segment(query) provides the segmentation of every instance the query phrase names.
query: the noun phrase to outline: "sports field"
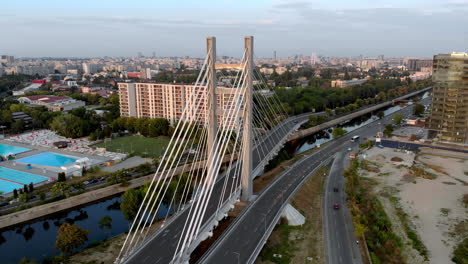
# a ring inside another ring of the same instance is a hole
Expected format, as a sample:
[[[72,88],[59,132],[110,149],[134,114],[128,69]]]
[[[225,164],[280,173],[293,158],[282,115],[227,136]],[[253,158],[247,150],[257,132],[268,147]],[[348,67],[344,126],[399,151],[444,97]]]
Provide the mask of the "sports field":
[[[152,156],[161,156],[167,146],[169,139],[163,138],[154,138],[139,136],[127,136],[114,139],[110,141],[94,145],[94,147],[101,147],[105,148],[109,151],[123,153],[134,153],[137,155],[146,154]]]

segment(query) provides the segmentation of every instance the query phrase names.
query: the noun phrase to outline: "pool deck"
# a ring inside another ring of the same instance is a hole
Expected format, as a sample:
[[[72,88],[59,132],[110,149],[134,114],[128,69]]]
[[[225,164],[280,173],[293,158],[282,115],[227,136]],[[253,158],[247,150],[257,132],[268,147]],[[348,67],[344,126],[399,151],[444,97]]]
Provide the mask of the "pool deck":
[[[34,174],[47,177],[52,177],[57,178],[59,172],[63,172],[63,170],[57,167],[36,165],[32,164],[32,169],[27,169],[24,163],[18,163],[17,160],[22,158],[27,157],[45,152],[50,152],[62,155],[75,157],[78,158],[82,158],[87,157],[93,162],[92,165],[99,165],[110,159],[105,157],[67,151],[56,149],[48,148],[40,146],[35,146],[2,140],[0,140],[0,144],[3,144],[32,149],[29,151],[20,153],[16,155],[16,159],[8,161],[0,162],[0,166],[3,167],[20,171]]]

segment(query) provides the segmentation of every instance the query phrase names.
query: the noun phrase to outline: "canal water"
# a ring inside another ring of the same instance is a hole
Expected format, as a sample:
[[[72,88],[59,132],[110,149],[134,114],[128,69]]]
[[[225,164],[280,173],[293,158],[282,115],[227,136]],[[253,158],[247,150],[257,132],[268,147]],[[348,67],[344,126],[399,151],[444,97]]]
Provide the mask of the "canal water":
[[[85,206],[79,209],[61,213],[44,220],[40,220],[18,227],[13,228],[0,232],[0,264],[17,264],[24,257],[41,261],[47,257],[58,255],[60,252],[54,247],[58,229],[64,222],[73,223],[82,228],[89,230],[88,241],[84,247],[94,242],[115,236],[128,231],[131,224],[123,215],[120,209],[121,196],[119,196]],[[300,141],[298,145],[284,147],[292,154],[298,154],[329,141],[333,138],[331,134],[333,128],[330,128],[312,135],[305,139]],[[339,126],[350,132],[378,119],[375,115],[368,114],[344,123]],[[110,229],[100,229],[99,222],[103,216],[110,216],[112,219],[112,225]],[[383,110],[386,116],[401,109],[401,106],[393,106]],[[162,208],[158,214],[158,217],[162,217],[166,214],[167,208]]]
[[[72,223],[84,229],[89,230],[88,240],[84,247],[94,242],[112,237],[128,231],[130,223],[124,216],[120,209],[121,196],[119,196],[85,206],[79,209],[57,214],[45,220],[39,220],[32,223],[9,229],[0,233],[0,264],[17,264],[24,257],[41,261],[45,258],[61,254],[58,250],[54,248],[56,238],[59,227],[65,222]],[[110,216],[112,219],[111,229],[100,229],[99,222],[103,216]],[[164,217],[167,208],[162,208],[157,217]]]

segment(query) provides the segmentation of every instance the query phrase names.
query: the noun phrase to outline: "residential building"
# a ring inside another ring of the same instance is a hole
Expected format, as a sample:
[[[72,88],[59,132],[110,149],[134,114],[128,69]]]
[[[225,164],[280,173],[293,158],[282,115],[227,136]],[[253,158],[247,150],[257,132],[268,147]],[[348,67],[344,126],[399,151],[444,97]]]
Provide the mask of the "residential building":
[[[179,84],[145,83],[118,83],[120,98],[120,108],[121,116],[132,117],[166,118],[172,122],[181,118],[185,106],[190,103],[199,104],[200,111],[196,112],[188,113],[187,119],[195,121],[206,121],[206,104],[204,90],[204,86],[199,86]],[[222,124],[228,121],[228,116],[222,114],[223,110],[228,108],[233,101],[237,88],[218,87],[216,91],[217,97],[217,109],[218,123]],[[197,96],[197,100],[192,99]],[[232,116],[230,119],[235,120]]]
[[[430,59],[409,59],[407,65],[408,70],[413,71],[421,71],[421,68],[424,67],[432,67],[433,61]]]
[[[14,56],[5,55],[1,55],[0,58],[0,63],[9,63],[9,64],[14,62]]]
[[[452,53],[450,54],[440,54],[434,56],[433,75],[433,94],[432,111],[428,126],[430,131],[429,136],[437,136],[440,140],[461,143],[468,143],[468,53]]]
[[[32,96],[27,96],[19,98],[18,101],[21,103],[31,105],[39,105],[47,107],[49,111],[68,111],[77,108],[85,106],[85,101],[76,100],[70,97],[66,96],[42,95],[34,95]]]
[[[331,81],[331,87],[334,88],[342,88],[365,83],[368,80],[366,79],[354,79],[352,80],[335,80]]]

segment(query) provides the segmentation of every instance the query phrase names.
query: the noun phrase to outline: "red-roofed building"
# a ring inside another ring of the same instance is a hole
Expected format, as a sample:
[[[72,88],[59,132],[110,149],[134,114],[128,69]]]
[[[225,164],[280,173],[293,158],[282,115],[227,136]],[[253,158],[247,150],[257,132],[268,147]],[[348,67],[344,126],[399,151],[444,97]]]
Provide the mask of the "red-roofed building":
[[[142,76],[141,72],[127,72],[127,77],[130,78],[141,78],[141,74]]]
[[[42,95],[34,95],[32,96],[27,96],[19,98],[18,100],[20,103],[32,105],[41,105],[47,107],[51,111],[68,111],[77,108],[85,106],[85,101],[76,100],[70,97],[66,96]]]

